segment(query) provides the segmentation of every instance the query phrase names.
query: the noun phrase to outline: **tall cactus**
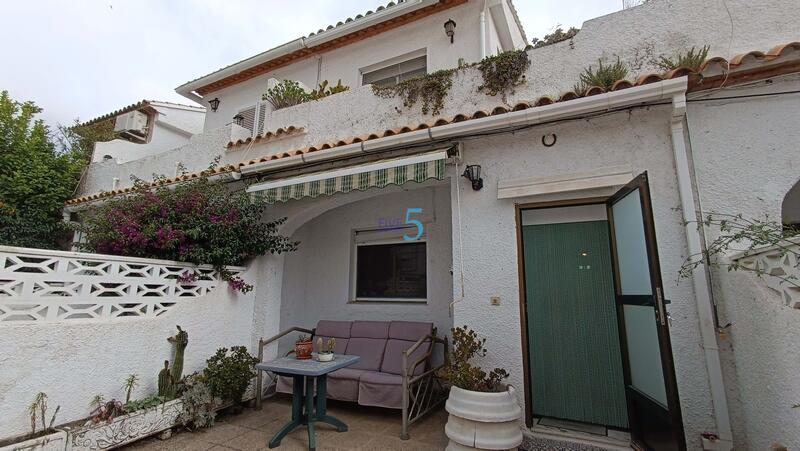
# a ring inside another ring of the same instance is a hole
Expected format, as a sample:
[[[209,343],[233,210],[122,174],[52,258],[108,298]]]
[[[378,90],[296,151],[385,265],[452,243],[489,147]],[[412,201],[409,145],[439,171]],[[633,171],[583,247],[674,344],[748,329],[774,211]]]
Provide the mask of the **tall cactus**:
[[[171,343],[176,344],[176,349],[171,370],[168,361],[166,361],[163,369],[159,372],[158,381],[158,395],[166,399],[172,399],[175,397],[178,383],[181,379],[184,362],[184,353],[185,349],[188,344],[188,333],[180,328],[180,326],[176,326],[179,332],[176,335],[167,339]]]

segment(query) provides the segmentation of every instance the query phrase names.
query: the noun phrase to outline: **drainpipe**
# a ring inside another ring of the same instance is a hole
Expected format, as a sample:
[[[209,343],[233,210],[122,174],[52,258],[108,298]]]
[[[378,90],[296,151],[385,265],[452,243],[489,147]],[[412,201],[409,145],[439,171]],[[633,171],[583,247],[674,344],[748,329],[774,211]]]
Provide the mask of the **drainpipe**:
[[[485,0],[483,6],[479,15],[479,46],[480,46],[479,50],[480,60],[483,60],[486,56],[486,13],[487,1]]]
[[[697,306],[701,337],[709,380],[717,430],[718,439],[702,439],[704,449],[729,451],[733,449],[730,419],[716,333],[709,277],[705,267],[701,265],[694,268],[692,272],[692,280]],[[671,137],[676,168],[678,187],[686,234],[689,255],[699,255],[702,251],[702,239],[698,227],[698,223],[686,144],[687,132],[685,128],[686,110],[686,101],[685,92],[673,96],[673,108],[671,122]]]

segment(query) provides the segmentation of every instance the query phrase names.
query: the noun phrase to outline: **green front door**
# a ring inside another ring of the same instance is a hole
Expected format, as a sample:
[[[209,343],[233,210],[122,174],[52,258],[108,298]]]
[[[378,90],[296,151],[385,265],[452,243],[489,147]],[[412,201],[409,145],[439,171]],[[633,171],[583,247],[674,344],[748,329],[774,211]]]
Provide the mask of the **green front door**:
[[[534,415],[622,428],[628,428],[624,382],[617,322],[608,222],[603,220],[523,226],[523,238],[531,402]]]

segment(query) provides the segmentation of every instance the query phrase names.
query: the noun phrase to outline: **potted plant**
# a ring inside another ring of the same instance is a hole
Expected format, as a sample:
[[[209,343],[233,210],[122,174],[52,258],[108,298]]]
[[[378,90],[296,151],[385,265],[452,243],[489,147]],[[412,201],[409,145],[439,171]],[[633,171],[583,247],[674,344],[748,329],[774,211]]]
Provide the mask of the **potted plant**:
[[[317,360],[323,362],[328,362],[333,360],[334,356],[335,338],[329,338],[323,346],[323,340],[321,336],[317,340]]]
[[[514,387],[501,383],[509,375],[504,369],[496,368],[487,373],[470,362],[474,357],[484,357],[487,352],[485,345],[486,339],[478,337],[477,333],[467,327],[452,328],[453,351],[438,375],[451,387],[446,406],[449,416],[445,431],[450,441],[449,449],[461,449],[468,448],[498,450],[518,449],[523,437],[519,422],[522,412],[517,402]]]
[[[312,355],[313,349],[313,343],[308,335],[301,334],[298,338],[295,344],[295,354],[297,359],[303,360],[310,359]]]

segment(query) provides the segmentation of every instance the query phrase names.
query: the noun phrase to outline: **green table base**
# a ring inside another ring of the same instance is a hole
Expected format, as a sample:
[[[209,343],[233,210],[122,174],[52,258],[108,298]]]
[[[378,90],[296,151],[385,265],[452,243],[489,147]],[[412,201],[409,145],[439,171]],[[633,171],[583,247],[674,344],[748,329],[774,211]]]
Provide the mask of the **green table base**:
[[[345,432],[349,429],[346,424],[340,420],[327,414],[326,398],[327,390],[327,374],[315,377],[298,375],[286,375],[293,376],[292,420],[282,427],[269,442],[269,448],[279,447],[282,439],[296,428],[304,425],[308,428],[309,450],[315,450],[315,423],[320,422],[335,426],[338,432]],[[316,410],[314,404],[314,389],[316,379]],[[302,391],[305,385],[305,393]]]

